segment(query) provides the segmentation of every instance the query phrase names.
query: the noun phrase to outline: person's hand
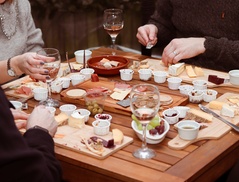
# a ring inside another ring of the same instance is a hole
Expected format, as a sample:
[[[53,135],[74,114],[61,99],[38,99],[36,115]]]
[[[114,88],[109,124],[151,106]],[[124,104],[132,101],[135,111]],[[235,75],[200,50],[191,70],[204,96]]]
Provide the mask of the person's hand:
[[[183,59],[186,59],[194,57],[205,52],[205,49],[204,44],[205,38],[176,38],[178,39],[173,39],[164,49],[162,56],[162,60],[165,66],[167,66],[170,64],[174,64]]]
[[[143,26],[142,26],[138,28],[138,32],[137,32],[136,36],[138,39],[138,40],[142,45],[147,46],[148,44],[155,45],[157,42],[157,36],[158,30],[156,26],[152,24],[148,24]]]
[[[56,121],[55,120],[54,115],[51,114],[49,110],[44,107],[46,106],[40,105],[36,107],[35,107],[33,111],[30,115],[27,121],[27,129],[31,128],[37,125],[48,130],[50,135],[53,137],[55,134],[57,130],[57,126],[58,126]]]
[[[54,59],[51,59],[51,60],[48,58],[43,56],[39,57],[36,54],[36,53],[29,52],[12,58],[12,62],[11,62],[17,73],[24,73],[37,80],[46,81],[49,71],[48,70],[43,68],[42,65],[46,62],[54,61]]]
[[[11,111],[14,118],[14,120],[27,120],[29,116],[29,114],[25,113],[25,112],[10,108]],[[18,129],[25,128],[26,124],[26,122],[24,121],[19,121],[21,122],[16,122],[16,125]]]

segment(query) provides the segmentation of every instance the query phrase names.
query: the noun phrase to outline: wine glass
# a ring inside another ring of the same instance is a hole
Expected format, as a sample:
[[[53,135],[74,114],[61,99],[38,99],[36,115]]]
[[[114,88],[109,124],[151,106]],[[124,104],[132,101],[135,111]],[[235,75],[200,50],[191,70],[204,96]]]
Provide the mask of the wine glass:
[[[103,26],[106,31],[110,36],[112,40],[113,48],[113,50],[115,50],[116,49],[115,44],[116,38],[123,27],[124,26],[123,15],[123,11],[120,9],[108,9],[104,10],[104,19]],[[113,51],[112,54],[113,55],[117,54]]]
[[[159,91],[157,87],[151,84],[140,84],[133,86],[133,87],[130,93],[130,107],[132,112],[142,125],[143,131],[143,140],[141,148],[133,152],[133,156],[140,159],[148,159],[152,158],[157,154],[153,151],[155,150],[150,149],[147,147],[146,136],[146,131],[148,123],[153,119],[158,112],[160,104],[159,95],[160,97]]]
[[[58,50],[54,48],[44,48],[38,51],[37,52],[37,57],[40,59],[44,59],[44,65],[41,67],[48,70],[48,76],[46,80],[47,85],[48,89],[48,97],[46,100],[40,101],[39,105],[44,105],[53,107],[57,107],[59,106],[59,102],[56,100],[51,98],[51,82],[56,79],[58,73],[60,68],[61,58]],[[48,58],[44,58],[44,56],[46,57]]]

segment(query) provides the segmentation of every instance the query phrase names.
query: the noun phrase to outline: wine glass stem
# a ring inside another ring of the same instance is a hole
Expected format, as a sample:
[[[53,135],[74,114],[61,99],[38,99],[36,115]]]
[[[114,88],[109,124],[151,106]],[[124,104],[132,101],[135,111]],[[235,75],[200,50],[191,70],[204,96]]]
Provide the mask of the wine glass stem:
[[[147,125],[148,124],[142,124],[143,134],[143,140],[142,145],[142,149],[147,149],[146,135]]]
[[[112,37],[112,49],[113,47],[112,55],[115,55],[116,54],[114,50],[116,50],[115,44],[116,38],[117,37]]]
[[[48,95],[48,99],[52,98],[51,97],[51,82],[49,82],[47,81]]]

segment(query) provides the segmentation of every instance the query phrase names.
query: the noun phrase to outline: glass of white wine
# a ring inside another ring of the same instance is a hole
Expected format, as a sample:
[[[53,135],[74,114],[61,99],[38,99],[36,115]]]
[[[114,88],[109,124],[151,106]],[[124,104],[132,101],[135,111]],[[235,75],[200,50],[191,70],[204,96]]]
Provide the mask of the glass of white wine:
[[[48,70],[48,77],[46,80],[47,85],[48,89],[48,97],[46,100],[40,101],[39,105],[44,105],[53,107],[57,107],[59,106],[59,102],[51,97],[51,82],[56,79],[57,76],[60,68],[61,58],[58,50],[54,48],[44,48],[38,51],[37,50],[37,55],[38,59],[44,59],[44,65],[41,67]]]
[[[113,50],[112,55],[114,55],[116,54],[114,50],[116,49],[115,43],[116,39],[119,33],[122,29],[124,25],[123,16],[123,11],[120,9],[108,9],[104,10],[104,17],[103,26],[106,31],[110,36],[112,40],[112,44]]]
[[[146,131],[148,123],[158,114],[159,107],[160,105],[160,101],[159,99],[160,95],[159,91],[157,87],[151,84],[140,84],[133,86],[133,87],[130,93],[130,107],[132,112],[142,125],[143,131],[143,138],[142,147],[133,152],[133,156],[140,159],[148,159],[152,158],[157,154],[153,151],[155,150],[150,149],[147,147],[146,136]]]

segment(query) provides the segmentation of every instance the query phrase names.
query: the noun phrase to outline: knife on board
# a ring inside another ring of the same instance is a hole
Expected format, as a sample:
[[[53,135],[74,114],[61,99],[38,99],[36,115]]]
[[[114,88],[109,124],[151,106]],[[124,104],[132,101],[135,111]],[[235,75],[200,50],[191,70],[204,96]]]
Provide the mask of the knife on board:
[[[207,113],[211,114],[216,118],[220,120],[226,124],[232,127],[235,131],[239,132],[239,127],[230,122],[223,118],[219,115],[213,111],[204,106],[200,104],[198,105],[201,110]]]

